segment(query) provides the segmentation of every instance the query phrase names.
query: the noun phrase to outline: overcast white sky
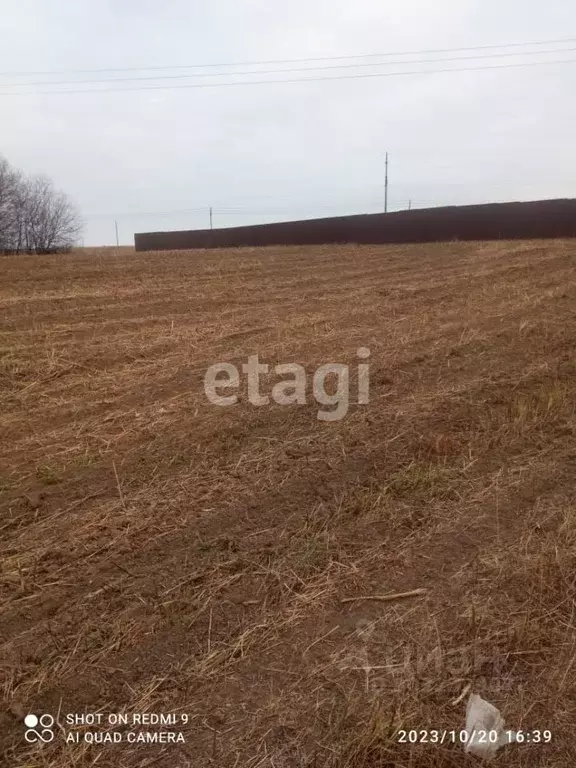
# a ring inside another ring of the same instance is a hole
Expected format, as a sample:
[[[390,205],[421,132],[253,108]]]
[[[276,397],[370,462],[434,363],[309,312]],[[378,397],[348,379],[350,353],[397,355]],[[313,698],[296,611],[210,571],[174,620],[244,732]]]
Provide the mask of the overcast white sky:
[[[16,96],[2,95],[27,90],[12,84],[198,73],[201,69],[80,74],[73,70],[221,63],[425,50],[575,38],[573,42],[529,49],[576,48],[576,4],[569,0],[485,0],[289,0],[212,0],[204,3],[181,0],[0,0],[0,153],[25,172],[47,174],[78,203],[86,219],[85,244],[112,244],[116,217],[122,243],[133,243],[133,231],[207,227],[209,206],[214,206],[214,226],[314,216],[378,211],[383,205],[384,151],[390,152],[390,209],[442,204],[576,196],[576,51],[546,55],[438,63],[432,68],[474,66],[556,59],[575,60],[562,65],[288,84],[42,95],[36,93]],[[309,76],[294,74],[131,82],[74,86],[92,89]],[[423,69],[428,65],[402,64],[394,66],[320,72],[316,76]],[[183,215],[137,215],[184,210],[200,209]],[[392,60],[409,62],[429,56],[411,54]],[[64,71],[64,75],[23,75],[14,73]],[[453,56],[467,56],[495,51],[463,51]],[[43,90],[68,90],[70,86],[55,85]],[[277,68],[313,66],[311,61]]]

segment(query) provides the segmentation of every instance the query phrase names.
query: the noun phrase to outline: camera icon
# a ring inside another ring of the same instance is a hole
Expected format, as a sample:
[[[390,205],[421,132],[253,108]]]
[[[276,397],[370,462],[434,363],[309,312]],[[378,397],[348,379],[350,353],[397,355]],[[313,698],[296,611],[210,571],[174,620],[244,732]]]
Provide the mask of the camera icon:
[[[27,728],[24,735],[25,740],[29,743],[34,743],[40,741],[46,743],[51,742],[54,738],[54,731],[52,730],[55,720],[50,714],[44,714],[39,717],[33,714],[28,714],[24,719],[24,723]]]

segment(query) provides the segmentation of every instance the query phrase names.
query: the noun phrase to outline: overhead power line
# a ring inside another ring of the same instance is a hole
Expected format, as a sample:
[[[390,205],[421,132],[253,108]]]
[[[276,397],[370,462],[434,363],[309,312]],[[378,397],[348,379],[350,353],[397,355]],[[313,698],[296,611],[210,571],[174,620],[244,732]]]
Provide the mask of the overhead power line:
[[[161,90],[198,89],[283,84],[295,84],[375,78],[399,77],[461,72],[498,70],[549,65],[562,65],[576,62],[576,59],[553,60],[470,67],[447,68],[393,72],[386,72],[322,76],[303,78],[258,80],[244,81],[197,83],[188,83],[176,85],[151,85],[115,88],[92,88],[38,91],[16,91],[0,92],[0,98],[10,96],[51,95],[92,94]]]
[[[116,214],[87,214],[82,217],[87,220],[113,220],[151,218],[159,218],[192,215],[205,215],[211,210],[210,205],[201,208],[173,211],[143,213],[139,212]],[[289,215],[293,213],[310,210],[310,206],[301,205],[282,208],[255,208],[241,209],[212,207],[213,213],[222,216],[282,215]],[[316,205],[312,206],[315,211],[338,211],[345,207],[350,207],[346,204],[341,205]],[[376,204],[368,201],[366,205]]]
[[[548,55],[562,53],[572,53],[576,51],[576,47],[569,48],[534,51],[533,52],[515,51],[500,53],[479,54],[453,57],[443,57],[432,59],[419,59],[395,62],[366,62],[350,64],[336,64],[297,68],[275,69],[251,71],[224,72],[199,74],[197,73],[135,77],[77,80],[43,81],[16,83],[0,83],[0,88],[17,87],[36,87],[95,84],[111,84],[123,82],[133,82],[187,79],[194,78],[250,76],[259,75],[301,73],[333,70],[399,66],[406,65],[431,64],[458,61],[539,55]]]
[[[247,66],[259,66],[340,60],[345,60],[415,55],[422,55],[508,48],[541,46],[567,44],[576,42],[576,38],[564,38],[562,39],[469,46],[390,52],[356,54],[346,55],[248,61],[215,63],[205,63],[174,65],[167,65],[82,69],[71,69],[44,71],[8,71],[0,72],[0,76],[32,76],[78,74],[93,74],[111,72],[129,72],[171,70],[199,68],[213,68]]]
[[[85,215],[84,218],[91,219],[107,219],[114,218],[118,219],[127,218],[156,217],[179,215],[184,215],[194,213],[204,213],[207,209],[206,205],[203,207],[191,208],[176,210],[161,212],[156,211],[152,212],[109,213],[98,213]]]
[[[312,216],[317,212],[337,212],[347,208],[376,208],[381,209],[381,202],[374,193],[370,196],[363,196],[354,201],[348,200],[313,203],[292,203],[281,195],[270,197],[271,206],[254,204],[247,207],[240,205],[204,206],[171,210],[167,211],[141,212],[137,211],[121,213],[117,212],[85,214],[83,218],[89,220],[106,220],[135,219],[153,217],[167,217],[194,214],[206,216],[210,209],[217,216],[252,216],[289,215],[310,211]],[[520,185],[484,182],[480,184],[482,189],[503,189],[514,188],[528,191],[539,187],[539,184],[524,184]],[[470,182],[443,182],[441,186],[442,190],[455,190],[459,193],[462,188],[470,189]],[[412,203],[427,203],[446,204],[437,198],[433,199],[426,197],[412,197]],[[400,200],[395,200],[396,207],[404,203]],[[569,184],[570,180],[561,180],[560,184]],[[276,206],[277,201],[282,204]],[[408,186],[404,182],[403,187]]]

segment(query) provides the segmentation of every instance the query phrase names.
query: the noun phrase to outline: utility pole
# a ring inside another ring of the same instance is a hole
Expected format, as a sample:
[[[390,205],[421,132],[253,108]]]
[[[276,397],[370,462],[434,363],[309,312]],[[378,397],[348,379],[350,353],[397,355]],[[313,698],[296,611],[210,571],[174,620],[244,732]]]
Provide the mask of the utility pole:
[[[212,231],[213,227],[213,210],[212,205],[209,210],[210,222],[210,228]]]
[[[118,223],[115,219],[115,229],[116,239],[116,243],[117,249],[119,246],[119,236],[118,227]]]
[[[384,213],[388,213],[388,163],[389,165],[388,156],[388,152],[386,152],[385,167],[385,196],[384,209]]]
[[[411,210],[412,201],[410,198],[408,206],[408,210]]]

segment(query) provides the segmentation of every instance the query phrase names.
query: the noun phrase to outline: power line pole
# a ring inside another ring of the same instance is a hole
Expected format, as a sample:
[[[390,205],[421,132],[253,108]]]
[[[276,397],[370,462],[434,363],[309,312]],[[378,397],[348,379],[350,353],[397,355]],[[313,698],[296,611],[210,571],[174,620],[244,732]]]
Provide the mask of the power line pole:
[[[388,157],[388,152],[386,152],[385,167],[385,196],[384,209],[384,213],[388,213],[388,166],[389,162]]]
[[[412,202],[411,198],[409,201],[408,208],[408,210],[411,210]]]
[[[119,246],[119,236],[118,227],[118,223],[115,219],[115,229],[116,239],[116,243],[117,249]]]
[[[212,205],[209,210],[210,222],[210,228],[212,231],[213,227],[213,210]]]

